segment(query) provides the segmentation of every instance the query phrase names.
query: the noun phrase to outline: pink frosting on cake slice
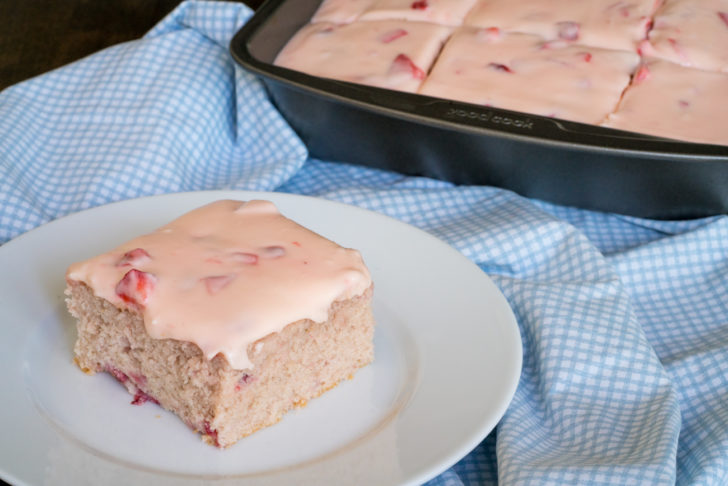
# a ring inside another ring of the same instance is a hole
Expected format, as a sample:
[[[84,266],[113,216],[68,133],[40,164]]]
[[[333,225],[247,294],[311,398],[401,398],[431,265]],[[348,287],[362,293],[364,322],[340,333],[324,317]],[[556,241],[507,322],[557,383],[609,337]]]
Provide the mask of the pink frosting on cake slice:
[[[428,23],[388,20],[386,21],[356,22],[343,25],[321,22],[306,25],[291,39],[277,57],[273,64],[317,76],[409,92],[417,92],[432,63],[451,31],[448,27]]]
[[[370,6],[365,9],[361,16],[362,20],[400,19],[402,20],[428,22],[452,26],[460,26],[464,18],[473,6],[476,0],[373,0]]]
[[[728,0],[666,0],[655,15],[652,29],[649,34],[649,40],[640,46],[641,53],[646,56],[657,57],[686,66],[707,70],[728,72]]]
[[[479,0],[465,20],[463,24],[479,27],[496,27],[504,31],[536,34],[550,40],[559,39],[580,44],[616,49],[633,50],[646,36],[651,17],[656,8],[658,0],[591,0],[587,1],[563,0]]]
[[[121,308],[131,308],[142,313],[148,335],[156,339],[173,339],[195,343],[208,360],[221,353],[234,369],[244,369],[252,366],[247,351],[248,345],[273,333],[279,332],[288,324],[304,319],[320,322],[326,321],[332,303],[362,295],[371,285],[370,274],[357,251],[344,248],[284,217],[271,202],[222,200],[212,203],[185,214],[154,232],[135,238],[113,250],[68,267],[67,280],[83,282],[93,290],[94,294]]]
[[[688,141],[728,145],[728,111],[724,100],[728,100],[728,74],[692,69],[662,60],[650,59],[639,69],[615,113],[610,116],[604,126]]]
[[[560,42],[546,42],[538,36],[522,34],[505,34],[496,29],[464,28],[458,30],[448,42],[420,92],[426,95],[540,115],[588,123],[599,123],[616,107],[620,97],[639,61],[637,54],[633,52],[610,50]]]

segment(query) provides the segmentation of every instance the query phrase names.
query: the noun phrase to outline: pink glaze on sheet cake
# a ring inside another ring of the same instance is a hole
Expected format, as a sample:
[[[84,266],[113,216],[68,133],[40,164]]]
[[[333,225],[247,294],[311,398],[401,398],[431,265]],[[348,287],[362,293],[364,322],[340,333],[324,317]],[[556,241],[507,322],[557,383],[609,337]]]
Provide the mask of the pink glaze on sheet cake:
[[[713,71],[728,72],[728,0],[666,0],[654,16],[653,27],[647,40],[640,45],[640,52],[645,56],[661,58],[684,66]]]
[[[349,299],[364,293],[371,285],[370,275],[357,251],[343,248],[281,215],[272,203],[265,201],[240,202],[227,200],[213,203],[186,214],[152,233],[134,239],[112,251],[71,266],[67,273],[67,280],[84,282],[100,297],[117,306],[131,308],[142,314],[148,334],[155,339],[173,339],[195,343],[209,360],[220,352],[235,370],[252,366],[246,351],[249,344],[270,334],[278,332],[289,323],[304,319],[320,322],[326,320],[332,302]]]
[[[633,52],[610,50],[557,41],[548,42],[537,36],[516,33],[508,34],[496,29],[465,27],[458,30],[446,45],[430,75],[420,90],[420,94],[587,123],[599,123],[616,107],[622,93],[639,61],[637,54]]]
[[[724,102],[719,101],[728,99],[728,74],[698,70],[661,60],[652,59],[645,62],[636,73],[617,110],[609,117],[603,126],[682,140],[705,143],[728,144],[728,111]]]
[[[652,16],[660,0],[589,0],[585,1],[563,0],[479,0],[465,20],[464,24],[483,28],[496,27],[507,32],[518,32],[539,35],[549,40],[558,39],[575,43],[612,49],[634,50],[639,42],[645,39]]]
[[[639,81],[649,70],[647,64],[637,72],[639,61],[660,58],[695,69],[694,91],[713,97],[704,102],[720,109],[728,99],[721,89],[707,88],[697,69],[728,73],[728,0],[412,0],[324,0],[314,20],[325,12],[347,12],[349,24],[345,29],[332,24],[307,25],[295,35],[276,60],[276,64],[314,75],[525,113],[591,124],[602,124],[613,113],[632,79]],[[655,126],[673,126],[669,120],[642,129],[644,114],[623,111],[611,117],[609,123],[617,123],[623,128],[688,141],[728,144],[728,135],[712,134],[717,116],[708,109],[680,107],[677,125],[702,114],[713,118],[695,120],[692,127],[671,135]],[[414,33],[414,26],[429,22],[449,24],[452,30]],[[403,19],[382,30],[380,18]],[[427,56],[415,54],[424,45],[427,49]],[[689,83],[680,73],[678,83]],[[410,47],[402,47],[408,41],[414,41]],[[673,90],[663,94],[672,97]],[[448,11],[450,19],[442,17]]]
[[[315,23],[304,26],[288,43],[274,61],[276,65],[318,76],[408,92],[416,92],[449,33],[451,28],[427,23],[386,20],[339,25],[328,23]]]

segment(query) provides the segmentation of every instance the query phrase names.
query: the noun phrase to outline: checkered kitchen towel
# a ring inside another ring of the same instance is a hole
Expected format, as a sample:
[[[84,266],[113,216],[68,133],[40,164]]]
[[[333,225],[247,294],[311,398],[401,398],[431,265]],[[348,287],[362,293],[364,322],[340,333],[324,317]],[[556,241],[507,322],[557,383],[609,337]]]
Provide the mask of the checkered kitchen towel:
[[[494,433],[455,466],[432,480],[432,484],[728,484],[728,218],[723,216],[684,222],[660,222],[554,206],[492,187],[456,187],[448,183],[307,158],[306,150],[268,101],[258,80],[235,66],[226,48],[230,39],[251,13],[240,4],[190,1],[181,5],[141,40],[115,46],[70,65],[0,92],[0,243],[62,215],[112,201],[151,194],[217,188],[287,191],[343,201],[384,213],[427,230],[453,245],[494,278],[514,309],[523,335],[524,367],[515,399]]]

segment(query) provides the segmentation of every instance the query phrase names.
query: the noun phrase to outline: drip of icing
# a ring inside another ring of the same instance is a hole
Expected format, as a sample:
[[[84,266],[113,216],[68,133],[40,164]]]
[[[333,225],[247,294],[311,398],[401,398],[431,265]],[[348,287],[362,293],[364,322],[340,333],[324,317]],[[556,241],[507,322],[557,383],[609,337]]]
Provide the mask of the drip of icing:
[[[248,345],[272,333],[279,332],[289,323],[303,319],[326,321],[331,303],[361,295],[371,284],[370,275],[358,251],[344,248],[282,216],[272,202],[255,200],[247,202],[226,200],[215,202],[192,211],[151,233],[134,239],[109,252],[69,266],[66,279],[84,282],[99,296],[118,306],[136,309],[142,314],[148,335],[158,339],[169,338],[196,343],[209,360],[220,352],[235,370],[252,367],[247,352]]]

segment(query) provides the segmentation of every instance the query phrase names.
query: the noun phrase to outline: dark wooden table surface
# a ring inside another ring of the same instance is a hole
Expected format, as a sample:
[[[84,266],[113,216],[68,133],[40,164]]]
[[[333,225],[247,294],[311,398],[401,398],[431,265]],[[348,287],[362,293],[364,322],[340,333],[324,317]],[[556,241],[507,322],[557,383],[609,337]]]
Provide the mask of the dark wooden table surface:
[[[74,61],[111,45],[139,38],[162,18],[181,2],[181,0],[0,0],[0,91],[8,86]],[[246,0],[242,2],[256,9],[264,0]],[[0,485],[7,484],[0,479]]]
[[[0,90],[8,86],[63,65],[114,44],[138,38],[181,2],[181,0],[0,0],[0,72]],[[255,9],[263,0],[244,0],[247,4]]]

